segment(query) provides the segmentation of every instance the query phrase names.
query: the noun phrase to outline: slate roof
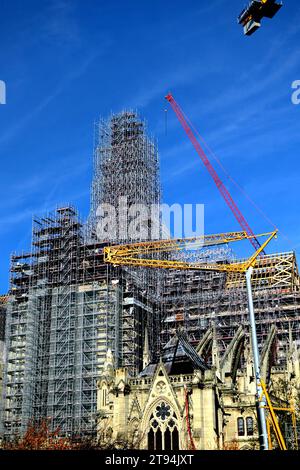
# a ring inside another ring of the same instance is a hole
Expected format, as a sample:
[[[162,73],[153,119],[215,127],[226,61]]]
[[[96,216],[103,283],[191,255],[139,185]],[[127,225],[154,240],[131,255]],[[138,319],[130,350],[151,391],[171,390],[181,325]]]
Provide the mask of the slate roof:
[[[209,367],[189,343],[184,333],[179,330],[174,337],[165,345],[162,352],[161,359],[168,374],[169,375],[176,375],[193,373],[194,370],[203,370],[209,369]],[[146,376],[153,376],[155,372],[158,362],[154,363],[151,363],[145,367],[145,369],[139,374],[141,377]]]

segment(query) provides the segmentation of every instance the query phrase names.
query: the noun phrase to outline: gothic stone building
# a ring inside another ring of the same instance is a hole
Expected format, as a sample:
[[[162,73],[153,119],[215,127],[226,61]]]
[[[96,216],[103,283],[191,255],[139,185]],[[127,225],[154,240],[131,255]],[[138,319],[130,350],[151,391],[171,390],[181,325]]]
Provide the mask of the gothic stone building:
[[[144,369],[138,376],[130,377],[126,368],[114,369],[113,356],[109,350],[98,388],[98,434],[100,439],[131,442],[137,448],[153,450],[215,450],[228,448],[245,450],[259,448],[255,399],[255,383],[249,341],[241,326],[222,357],[220,359],[213,326],[207,332],[195,350],[187,341],[183,333],[179,332],[167,344],[158,362],[150,364],[146,343],[144,353]],[[276,333],[274,327],[270,332],[264,348],[261,352],[261,366],[262,376],[268,384],[271,397],[280,379],[291,384],[299,384],[300,373],[299,364],[299,354],[292,342],[287,353],[288,359],[286,368],[273,367],[272,360]]]

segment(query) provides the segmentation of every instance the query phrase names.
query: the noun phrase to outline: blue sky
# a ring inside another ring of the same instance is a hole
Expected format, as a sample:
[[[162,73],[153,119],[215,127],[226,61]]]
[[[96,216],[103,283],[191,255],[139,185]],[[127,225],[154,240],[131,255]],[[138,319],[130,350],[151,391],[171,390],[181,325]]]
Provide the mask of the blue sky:
[[[97,118],[127,108],[137,109],[148,121],[148,129],[158,140],[164,201],[170,203],[205,203],[205,231],[209,233],[240,229],[223,201],[171,110],[167,114],[167,133],[165,127],[165,94],[170,90],[194,124],[229,172],[284,234],[270,247],[271,251],[300,250],[299,214],[299,180],[300,107],[291,104],[291,83],[300,77],[300,3],[295,0],[286,0],[282,9],[273,20],[264,19],[262,28],[248,39],[235,21],[246,0],[184,0],[116,0],[112,2],[101,0],[38,0],[18,1],[2,0],[0,38],[1,61],[0,78],[7,84],[7,105],[0,105],[0,147],[1,169],[0,204],[0,293],[7,290],[10,252],[30,248],[32,214],[54,209],[57,205],[69,201],[77,206],[84,219],[89,211],[89,191],[92,173],[93,123]],[[273,228],[224,176],[226,184],[255,232],[265,231]]]

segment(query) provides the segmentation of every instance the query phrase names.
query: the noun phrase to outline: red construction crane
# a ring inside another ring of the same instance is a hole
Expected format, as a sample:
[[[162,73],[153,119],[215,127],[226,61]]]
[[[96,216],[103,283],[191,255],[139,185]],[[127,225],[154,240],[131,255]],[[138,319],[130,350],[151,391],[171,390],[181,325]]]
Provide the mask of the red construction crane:
[[[254,238],[249,238],[249,240],[255,249],[256,252],[260,247],[259,241],[255,238],[254,233],[241,212],[234,201],[229,192],[219,177],[216,171],[212,165],[200,144],[195,135],[191,127],[188,123],[185,117],[183,112],[178,104],[170,92],[165,98],[169,102],[173,109],[177,117],[197,152],[212,178],[225,201],[231,210],[236,219],[241,226],[242,230],[246,232],[248,236],[252,236]],[[261,253],[265,254],[264,252]]]

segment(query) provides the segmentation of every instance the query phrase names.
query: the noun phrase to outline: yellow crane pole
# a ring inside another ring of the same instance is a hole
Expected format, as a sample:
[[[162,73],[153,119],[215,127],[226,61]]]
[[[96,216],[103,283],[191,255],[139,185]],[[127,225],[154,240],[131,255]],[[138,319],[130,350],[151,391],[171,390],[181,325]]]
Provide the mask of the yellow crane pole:
[[[270,420],[273,426],[274,432],[280,448],[282,450],[287,450],[286,444],[283,436],[276,416],[268,393],[264,382],[261,378],[260,381],[260,386],[266,403],[264,406],[268,408],[270,413]],[[262,399],[260,401],[262,404]]]

